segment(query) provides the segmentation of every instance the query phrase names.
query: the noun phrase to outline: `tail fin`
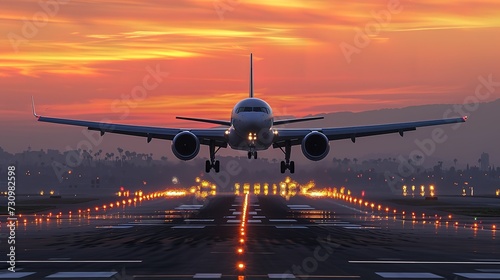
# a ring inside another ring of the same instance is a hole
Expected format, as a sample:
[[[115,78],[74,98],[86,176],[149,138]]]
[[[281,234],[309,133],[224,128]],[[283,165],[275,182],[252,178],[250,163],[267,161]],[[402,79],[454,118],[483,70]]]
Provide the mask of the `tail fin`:
[[[250,57],[250,84],[249,93],[249,97],[252,98],[254,97],[253,90],[253,56],[251,52]]]

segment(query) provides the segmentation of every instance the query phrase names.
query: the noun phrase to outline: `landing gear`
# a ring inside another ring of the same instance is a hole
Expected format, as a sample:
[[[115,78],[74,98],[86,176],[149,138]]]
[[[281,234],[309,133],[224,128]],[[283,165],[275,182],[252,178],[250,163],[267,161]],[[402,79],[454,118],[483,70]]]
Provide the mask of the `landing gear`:
[[[281,173],[285,173],[286,169],[290,170],[290,173],[293,174],[295,170],[295,166],[294,161],[290,161],[291,151],[291,145],[290,141],[286,141],[285,146],[285,150],[283,150],[280,146],[280,149],[284,152],[285,156],[285,161],[281,161],[280,169]]]
[[[257,159],[257,151],[249,151],[247,157],[248,155],[248,159],[251,159],[253,155],[254,159]]]
[[[219,173],[220,169],[220,164],[219,160],[215,160],[215,155],[219,150],[222,147],[218,147],[216,151],[215,146],[215,142],[212,140],[211,139],[209,146],[210,158],[211,159],[206,161],[205,168],[206,173],[209,173],[212,168],[213,168],[216,173]]]

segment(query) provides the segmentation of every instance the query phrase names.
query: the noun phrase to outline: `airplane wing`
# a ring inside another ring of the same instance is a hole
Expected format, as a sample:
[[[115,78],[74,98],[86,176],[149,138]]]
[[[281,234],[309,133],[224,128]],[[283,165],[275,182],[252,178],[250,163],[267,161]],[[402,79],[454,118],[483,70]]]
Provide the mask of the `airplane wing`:
[[[102,136],[106,133],[112,133],[136,136],[144,137],[147,138],[147,142],[149,142],[153,139],[159,139],[172,140],[179,133],[183,131],[189,131],[198,137],[200,144],[209,145],[210,141],[215,141],[215,146],[227,147],[227,143],[224,136],[225,128],[199,129],[191,129],[169,128],[145,126],[130,125],[88,121],[67,119],[47,117],[37,115],[33,103],[33,115],[41,122],[45,122],[62,124],[85,127],[89,130],[98,131]]]
[[[308,117],[291,119],[277,120],[276,119],[273,123],[273,125],[281,125],[291,123],[301,122],[315,120],[323,119],[324,117],[320,116],[322,117]]]
[[[198,118],[186,117],[177,116],[176,119],[179,119],[193,121],[209,123],[214,124],[226,126],[231,126],[231,122],[230,121],[226,121],[209,119]]]
[[[278,139],[273,144],[273,148],[284,147],[288,141],[292,145],[300,145],[304,137],[309,133],[313,131],[317,131],[322,133],[330,140],[351,139],[351,141],[355,142],[356,138],[370,136],[394,133],[398,133],[403,137],[404,132],[416,130],[417,127],[422,127],[458,123],[465,122],[468,117],[464,117],[460,118],[455,118],[434,120],[398,123],[384,124],[363,126],[341,127],[322,128],[294,129],[278,128]]]

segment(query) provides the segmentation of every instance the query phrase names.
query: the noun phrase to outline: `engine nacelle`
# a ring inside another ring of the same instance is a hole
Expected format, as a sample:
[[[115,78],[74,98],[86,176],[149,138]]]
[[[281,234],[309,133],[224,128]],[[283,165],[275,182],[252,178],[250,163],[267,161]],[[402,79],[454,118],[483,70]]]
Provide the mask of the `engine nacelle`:
[[[314,161],[318,161],[324,159],[328,155],[330,147],[328,138],[322,133],[315,131],[309,133],[303,138],[301,146],[304,156],[310,160]]]
[[[197,156],[198,152],[199,154],[200,144],[199,139],[192,133],[188,131],[184,131],[177,134],[174,138],[172,142],[172,151],[177,158],[181,160],[190,160]]]

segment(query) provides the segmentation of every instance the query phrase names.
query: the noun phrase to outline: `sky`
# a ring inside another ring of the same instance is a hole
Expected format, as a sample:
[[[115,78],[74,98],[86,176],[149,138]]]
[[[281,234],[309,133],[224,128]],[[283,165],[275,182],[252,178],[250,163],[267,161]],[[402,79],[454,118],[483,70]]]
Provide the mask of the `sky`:
[[[17,0],[0,2],[0,126],[3,135],[0,144],[6,151],[20,151],[28,146],[62,148],[65,140],[39,137],[46,131],[67,129],[51,124],[37,124],[31,114],[31,96],[35,97],[37,113],[42,115],[100,121],[174,127],[204,127],[208,125],[177,120],[175,116],[207,117],[228,120],[234,103],[248,96],[249,54],[254,53],[255,96],[266,100],[273,108],[275,115],[301,116],[344,111],[354,112],[426,104],[462,104],[474,91],[478,83],[478,77],[492,75],[500,81],[500,16],[500,3],[494,0],[458,1],[445,0],[395,1],[362,0],[358,1],[288,0],[265,1],[251,0],[193,0],[189,1],[141,0]]]

